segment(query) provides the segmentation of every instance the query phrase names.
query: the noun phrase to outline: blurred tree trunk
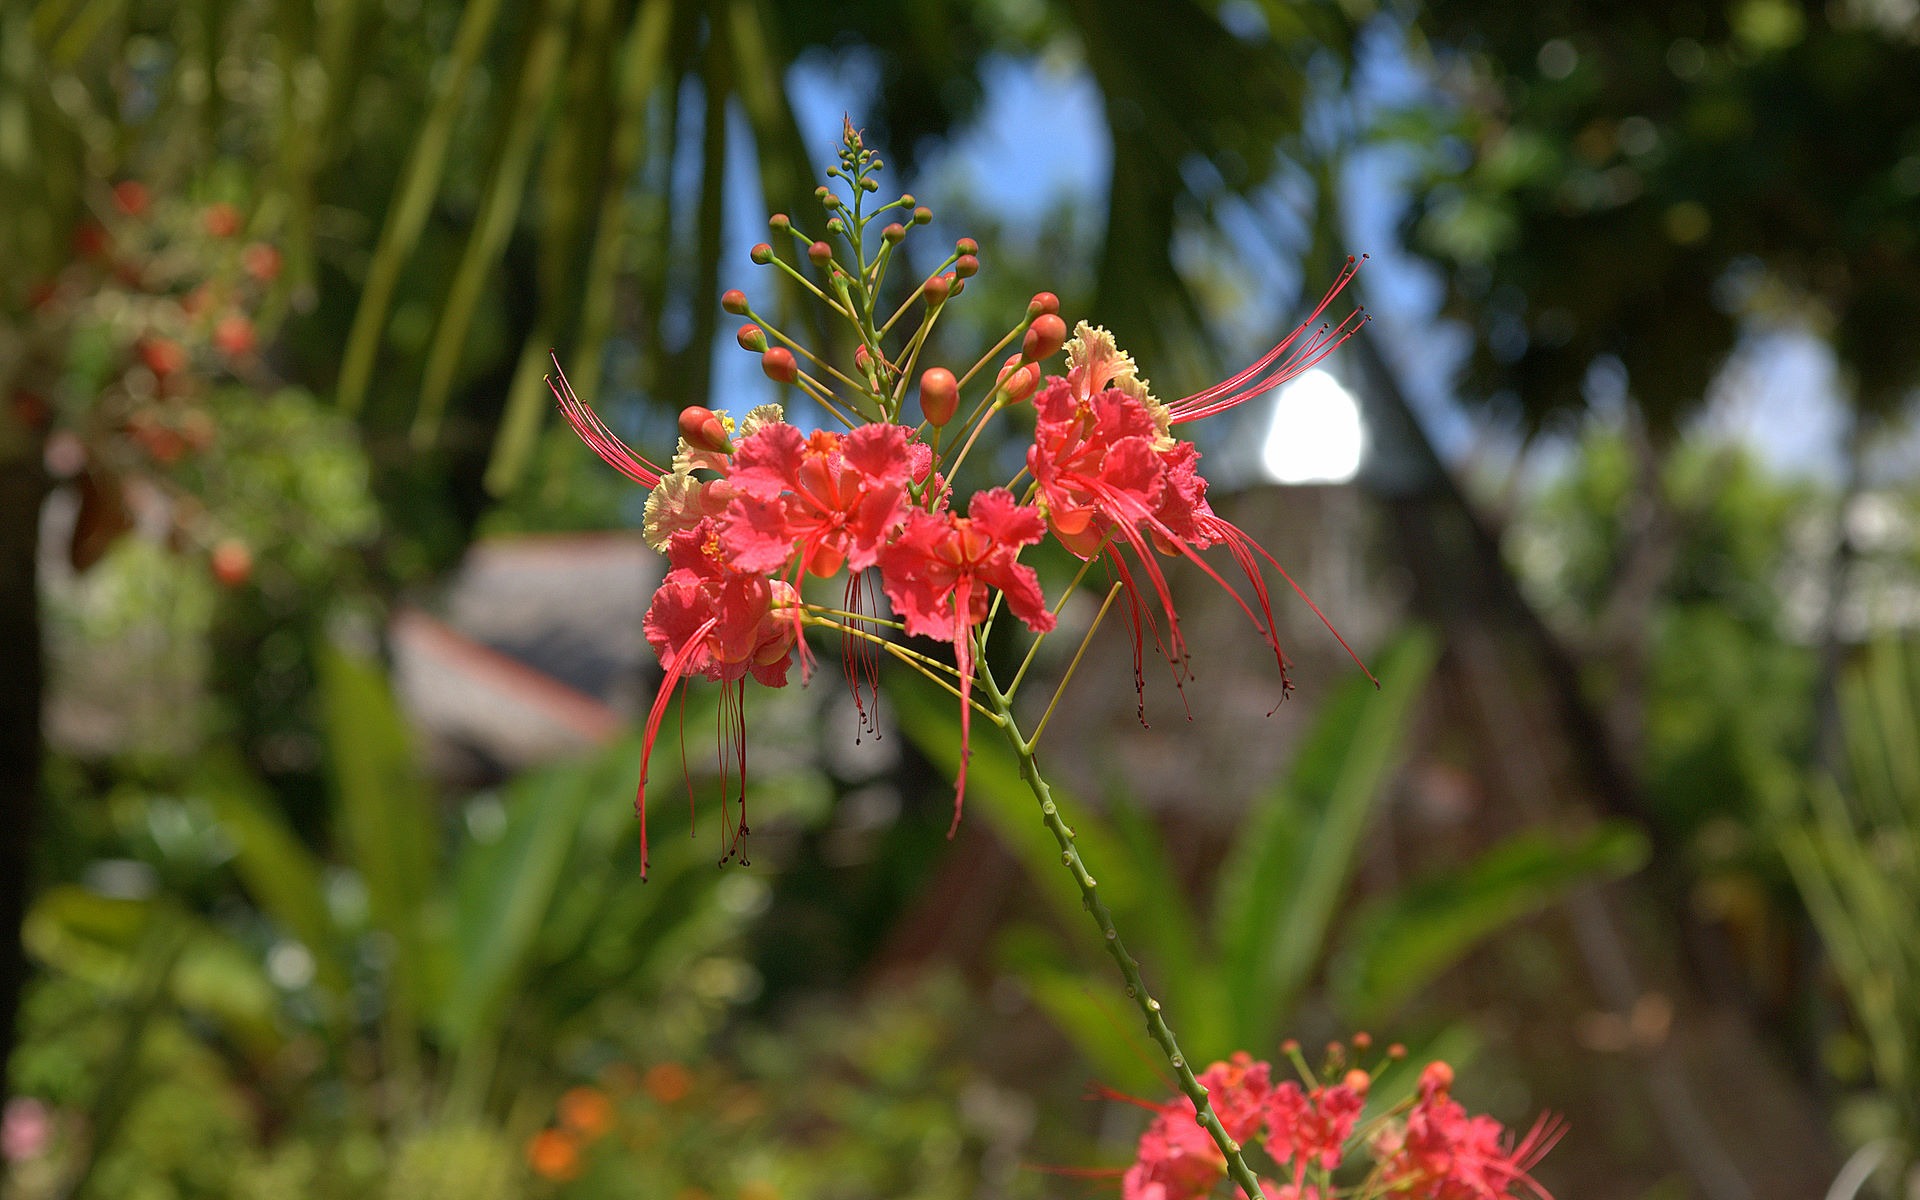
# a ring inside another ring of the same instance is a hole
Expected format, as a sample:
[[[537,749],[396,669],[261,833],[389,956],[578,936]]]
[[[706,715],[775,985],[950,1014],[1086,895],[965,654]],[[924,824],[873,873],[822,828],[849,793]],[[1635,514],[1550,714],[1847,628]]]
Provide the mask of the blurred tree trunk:
[[[41,706],[44,680],[36,577],[39,519],[47,484],[36,441],[32,439],[17,455],[0,458],[0,1107],[8,1095],[5,1067],[14,1047],[20,995],[28,973],[20,933],[28,895],[42,753]],[[6,1165],[0,1158],[0,1176]]]
[[[1709,1200],[1784,1200],[1823,1191],[1838,1165],[1821,1116],[1749,1016],[1715,979],[1715,955],[1698,953],[1707,932],[1689,914],[1686,868],[1678,847],[1662,844],[1644,808],[1633,769],[1583,690],[1578,665],[1522,594],[1497,541],[1433,450],[1373,338],[1363,332],[1354,346],[1368,382],[1369,426],[1390,462],[1375,486],[1383,490],[1399,558],[1413,573],[1416,608],[1445,632],[1463,722],[1493,790],[1515,821],[1544,826],[1608,815],[1634,819],[1655,836],[1653,865],[1639,876],[1611,888],[1584,887],[1566,905],[1572,945],[1585,978],[1582,1001],[1622,1035],[1617,1046],[1587,1046],[1592,1059],[1580,1065],[1595,1089],[1617,1094],[1623,1073],[1604,1069],[1608,1057],[1632,1055],[1626,1077],[1639,1095],[1608,1094],[1613,1110],[1645,1104],[1665,1141],[1669,1158]]]

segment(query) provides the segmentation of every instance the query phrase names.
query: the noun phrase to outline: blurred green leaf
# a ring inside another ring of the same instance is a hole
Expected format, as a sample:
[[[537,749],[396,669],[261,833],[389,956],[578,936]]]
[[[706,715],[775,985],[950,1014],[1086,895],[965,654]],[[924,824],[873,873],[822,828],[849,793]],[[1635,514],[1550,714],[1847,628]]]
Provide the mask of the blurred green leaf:
[[[1433,873],[1361,909],[1332,969],[1333,989],[1344,1013],[1361,1024],[1384,1019],[1495,930],[1557,901],[1572,888],[1632,873],[1644,865],[1648,852],[1645,836],[1631,826],[1615,822],[1573,841],[1538,831],[1514,835],[1464,867]]]
[[[438,879],[438,835],[435,804],[414,760],[405,719],[389,689],[383,672],[373,663],[330,644],[319,652],[320,689],[327,746],[337,795],[336,818],[341,846],[366,885],[371,922],[393,941],[391,963],[396,982],[394,1004],[408,1020],[432,1009],[441,958],[428,937],[435,918],[427,906]]]
[[[1236,1013],[1235,1028],[1249,1045],[1269,1043],[1294,1008],[1300,991],[1325,950],[1332,921],[1347,884],[1368,819],[1395,770],[1416,699],[1423,693],[1438,655],[1437,639],[1425,630],[1405,634],[1379,658],[1379,692],[1360,676],[1351,677],[1329,696],[1305,738],[1284,785],[1254,805],[1247,827],[1223,867],[1214,916]]]

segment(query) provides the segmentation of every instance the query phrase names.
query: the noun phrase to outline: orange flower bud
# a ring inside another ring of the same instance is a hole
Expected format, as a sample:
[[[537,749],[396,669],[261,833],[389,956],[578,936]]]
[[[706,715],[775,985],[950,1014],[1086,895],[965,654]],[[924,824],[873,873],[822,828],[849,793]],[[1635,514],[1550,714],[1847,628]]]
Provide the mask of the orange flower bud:
[[[1030,362],[1036,362],[1052,356],[1061,349],[1066,338],[1066,328],[1063,320],[1055,314],[1043,314],[1035,318],[1024,338],[1022,350],[1024,358]]]
[[[923,372],[920,381],[920,402],[925,419],[936,428],[943,428],[955,415],[958,402],[958,383],[952,372],[944,367],[934,367]]]
[[[816,266],[823,267],[832,261],[832,248],[826,241],[815,241],[809,247],[807,253],[809,258]]]
[[[763,331],[757,325],[749,324],[741,327],[736,336],[738,344],[744,349],[756,353],[764,353],[768,348],[768,341]]]
[[[1039,386],[1041,375],[1039,365],[1032,363],[1023,363],[1022,356],[1016,355],[1008,358],[998,376],[1002,394],[1005,403],[1019,403],[1029,398]]]
[[[1036,317],[1045,314],[1057,314],[1060,304],[1058,297],[1050,292],[1042,292],[1034,295],[1030,300],[1027,311],[1030,317]]]
[[[952,290],[952,278],[943,274],[929,278],[922,286],[922,295],[929,305],[937,306],[947,299]]]
[[[979,271],[979,260],[974,255],[961,255],[954,264],[954,274],[961,279],[970,278]]]
[[[793,383],[797,377],[798,370],[796,361],[791,351],[783,347],[773,347],[762,354],[762,370],[769,378],[781,383]]]
[[[695,449],[716,453],[731,453],[732,448],[724,424],[712,410],[699,406],[689,406],[680,412],[677,424],[681,435]]]
[[[723,293],[720,301],[722,309],[732,315],[746,315],[748,308],[748,302],[744,292],[738,289],[729,289]]]

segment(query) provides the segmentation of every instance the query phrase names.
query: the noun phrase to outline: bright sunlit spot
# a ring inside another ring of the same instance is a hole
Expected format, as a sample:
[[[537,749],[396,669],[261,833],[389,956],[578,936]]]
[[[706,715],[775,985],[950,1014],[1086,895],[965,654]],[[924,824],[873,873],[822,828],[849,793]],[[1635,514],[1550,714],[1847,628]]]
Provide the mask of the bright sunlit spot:
[[[1261,452],[1262,469],[1269,478],[1282,484],[1343,483],[1356,477],[1365,449],[1366,435],[1357,399],[1336,379],[1323,369],[1310,370],[1283,386],[1273,400],[1270,423]]]

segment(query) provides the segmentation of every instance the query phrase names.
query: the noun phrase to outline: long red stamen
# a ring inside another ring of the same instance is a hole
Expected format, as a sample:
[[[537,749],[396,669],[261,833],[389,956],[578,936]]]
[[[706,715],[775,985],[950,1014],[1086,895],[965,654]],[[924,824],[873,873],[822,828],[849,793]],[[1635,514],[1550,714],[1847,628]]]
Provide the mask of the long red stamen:
[[[651,707],[643,739],[643,750],[636,796],[636,814],[639,820],[642,859],[641,872],[642,880],[646,878],[649,866],[645,795],[652,751],[667,705],[676,687],[686,675],[695,653],[717,625],[718,618],[709,618],[699,626],[667,663],[664,677]]]
[[[1315,331],[1314,324],[1357,274],[1361,260],[1351,257],[1311,314],[1292,333],[1255,362],[1220,383],[1168,405],[1171,423],[1184,423],[1210,416],[1269,392],[1319,364],[1371,319],[1360,307],[1333,326],[1323,324]],[[1306,342],[1296,345],[1304,335]]]
[[[546,381],[563,415],[582,440],[604,461],[630,479],[648,488],[655,487],[666,472],[629,447],[607,427],[597,413],[576,395],[561,368],[556,354],[551,354],[558,380],[548,375]]]

